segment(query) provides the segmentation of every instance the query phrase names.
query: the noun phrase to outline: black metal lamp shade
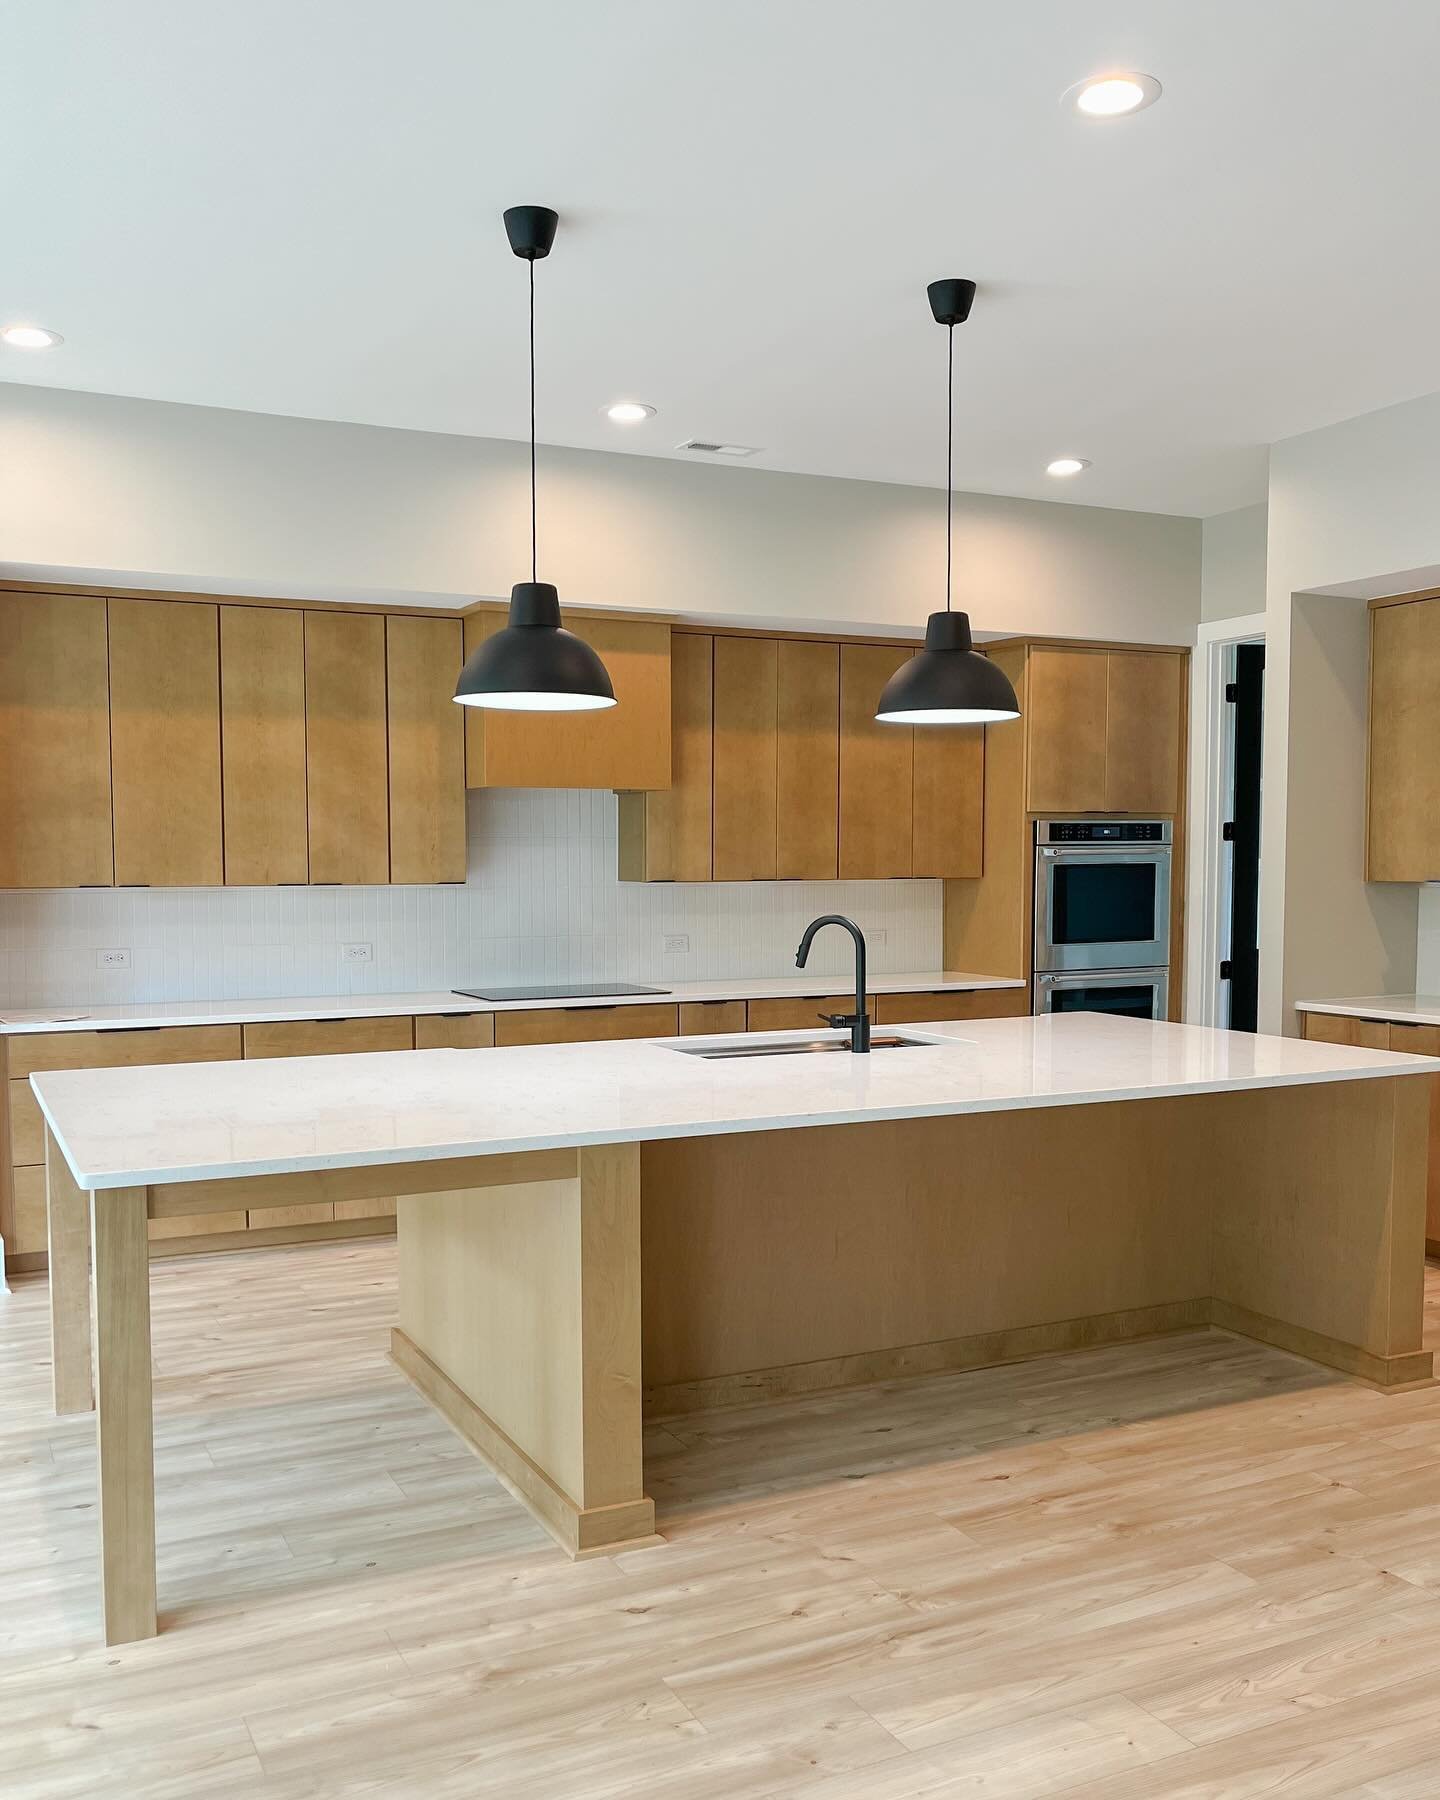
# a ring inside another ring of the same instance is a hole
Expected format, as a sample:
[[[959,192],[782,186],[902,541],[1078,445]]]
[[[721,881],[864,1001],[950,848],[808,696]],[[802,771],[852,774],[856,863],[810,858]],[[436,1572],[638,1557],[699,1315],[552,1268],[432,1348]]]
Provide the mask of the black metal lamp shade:
[[[875,715],[878,721],[912,725],[989,723],[1017,718],[1021,712],[1013,687],[1001,669],[974,650],[968,615],[957,612],[934,612],[928,618],[924,648],[907,660],[885,685]]]
[[[578,711],[605,708],[616,704],[612,683],[599,656],[587,643],[561,626],[557,588],[553,584],[531,581],[513,586],[508,624],[481,644],[464,664],[454,697],[461,705],[511,711]]]

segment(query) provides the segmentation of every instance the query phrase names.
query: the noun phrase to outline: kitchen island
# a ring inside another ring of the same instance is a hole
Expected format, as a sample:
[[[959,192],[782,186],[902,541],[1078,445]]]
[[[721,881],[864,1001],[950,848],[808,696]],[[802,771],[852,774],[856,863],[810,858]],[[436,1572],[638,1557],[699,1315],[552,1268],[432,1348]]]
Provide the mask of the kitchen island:
[[[739,1039],[658,1040],[52,1072],[31,1077],[46,1123],[57,1410],[91,1405],[90,1258],[106,1641],[125,1642],[156,1630],[147,1220],[217,1208],[399,1193],[400,1295],[395,1361],[575,1556],[649,1540],[655,1515],[644,1490],[641,1420],[719,1404],[985,1364],[1162,1332],[1222,1325],[1389,1387],[1429,1377],[1421,1333],[1426,1118],[1437,1062],[1427,1058],[1085,1014],[906,1027],[909,1043],[860,1056],[802,1049],[838,1034]]]

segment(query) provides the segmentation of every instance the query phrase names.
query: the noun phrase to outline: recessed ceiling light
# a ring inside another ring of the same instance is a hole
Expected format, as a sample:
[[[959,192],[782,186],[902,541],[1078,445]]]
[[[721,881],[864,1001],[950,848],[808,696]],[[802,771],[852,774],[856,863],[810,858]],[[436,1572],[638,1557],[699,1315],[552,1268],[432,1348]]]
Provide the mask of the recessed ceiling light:
[[[602,409],[606,417],[616,424],[629,425],[641,423],[646,419],[655,416],[656,410],[653,406],[634,401],[619,401]]]
[[[61,334],[36,325],[17,323],[0,328],[0,339],[7,345],[14,348],[36,350],[56,347],[64,341]]]
[[[1150,106],[1161,96],[1161,85],[1152,75],[1132,71],[1122,71],[1087,79],[1072,86],[1062,96],[1062,102],[1087,116],[1103,118],[1129,115]]]
[[[1050,462],[1047,466],[1046,472],[1053,477],[1069,477],[1079,474],[1090,466],[1089,460],[1073,457],[1061,457]]]

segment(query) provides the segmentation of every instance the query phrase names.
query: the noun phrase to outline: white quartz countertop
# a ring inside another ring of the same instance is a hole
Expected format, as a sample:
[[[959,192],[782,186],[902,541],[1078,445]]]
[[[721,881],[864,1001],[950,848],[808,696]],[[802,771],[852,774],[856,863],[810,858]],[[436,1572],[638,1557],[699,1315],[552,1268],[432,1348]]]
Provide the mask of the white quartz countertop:
[[[676,1050],[676,1044],[718,1046],[725,1038],[614,1041],[480,1050],[443,1050],[49,1072],[30,1077],[44,1114],[81,1187],[91,1189],[433,1160],[516,1151],[1243,1090],[1434,1072],[1435,1059],[1089,1013],[904,1027],[929,1042],[858,1057],[846,1053],[709,1061]],[[805,1041],[822,1033],[765,1034],[735,1041]]]
[[[1440,995],[1409,995],[1382,995],[1320,1000],[1304,1000],[1296,1002],[1297,1011],[1387,1020],[1402,1023],[1440,1026]]]
[[[0,1036],[69,1030],[80,1031],[166,1026],[197,1026],[323,1019],[479,1013],[565,1007],[708,1002],[737,999],[799,997],[833,998],[854,993],[854,974],[744,977],[672,984],[663,993],[495,1002],[472,999],[447,990],[406,993],[237,1000],[162,1002],[108,1006],[5,1010],[0,1013]],[[1026,986],[1022,979],[985,976],[957,970],[873,975],[866,986],[874,994],[1015,989]],[[512,978],[496,978],[494,986],[523,985]],[[466,985],[485,986],[483,978]]]

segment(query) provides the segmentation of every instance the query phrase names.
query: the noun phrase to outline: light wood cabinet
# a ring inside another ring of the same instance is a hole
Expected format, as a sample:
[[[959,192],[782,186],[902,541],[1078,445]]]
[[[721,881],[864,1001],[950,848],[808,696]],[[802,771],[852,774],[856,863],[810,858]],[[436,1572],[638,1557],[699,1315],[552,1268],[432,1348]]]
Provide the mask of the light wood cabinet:
[[[1184,657],[1173,652],[1034,647],[1028,661],[1028,706],[1024,725],[1028,735],[1028,808],[1039,813],[1112,812],[1175,814],[1181,810]]]
[[[297,885],[307,883],[309,872],[306,778],[305,680],[303,616],[299,610],[230,605],[219,608],[219,647],[223,816],[224,875],[227,885]]]
[[[913,732],[912,873],[918,877],[978,877],[983,871],[985,727],[957,726],[916,727]]]
[[[110,710],[115,883],[124,886],[219,886],[224,876],[222,817],[218,606],[207,603],[114,599],[108,602]]]
[[[1440,600],[1422,600],[1372,608],[1370,616],[1371,641],[1366,879],[1373,881],[1417,882],[1440,879]]]
[[[567,1008],[534,1008],[495,1014],[495,1039],[497,1046],[509,1046],[614,1040],[677,1035],[677,1008],[675,1004],[636,1004]]]
[[[15,593],[0,598],[0,889],[111,885],[113,875],[106,603],[101,597]]]
[[[914,729],[877,722],[874,716],[878,697],[889,678],[912,652],[904,647],[846,643],[840,647],[839,876],[842,880],[906,877],[913,873],[913,839]]]
[[[462,660],[462,621],[392,615],[386,619],[386,648],[389,779],[390,881],[397,884],[464,882],[466,872],[464,718],[452,695]]]
[[[304,623],[307,795],[310,881],[319,884],[384,885],[390,880],[385,616],[333,610],[307,610]]]
[[[712,880],[719,881],[774,879],[777,865],[778,642],[773,639],[727,636],[713,640]]]
[[[708,634],[674,632],[671,649],[671,783],[666,791],[622,792],[619,797],[619,874],[623,880],[706,882],[712,878],[713,665],[714,639]]]
[[[678,1029],[681,1036],[743,1033],[747,1028],[746,1004],[744,1000],[717,1000],[698,1002],[682,1002],[679,1007]]]
[[[494,1015],[486,1013],[417,1015],[414,1020],[414,1047],[418,1050],[446,1048],[453,1049],[491,1048],[495,1041]]]
[[[839,863],[839,759],[840,651],[839,644],[792,639],[777,642],[776,875],[782,879],[829,880],[837,877]]]
[[[230,1025],[138,1027],[98,1031],[21,1033],[5,1040],[9,1078],[22,1080],[32,1073],[53,1070],[145,1066],[240,1059],[242,1052],[242,1028]]]
[[[464,708],[466,747],[466,784],[471,787],[662,789],[671,785],[670,625],[662,621],[568,615],[567,627],[597,650],[610,676],[618,704],[612,708],[576,714],[548,714],[541,717],[477,708]],[[464,624],[466,658],[506,621],[507,613],[497,610],[468,615]]]
[[[842,995],[782,996],[751,999],[747,1002],[747,1029],[752,1031],[824,1029],[823,1015],[848,1012],[852,1005],[852,998]]]
[[[1387,1021],[1313,1012],[1303,1014],[1303,1036],[1309,1040],[1338,1045],[1383,1050],[1390,1049],[1392,1028]]]
[[[1028,989],[963,991],[949,991],[884,994],[875,997],[875,1019],[878,1024],[890,1026],[936,1021],[964,1021],[1028,1016],[1031,1010]]]

